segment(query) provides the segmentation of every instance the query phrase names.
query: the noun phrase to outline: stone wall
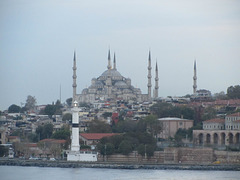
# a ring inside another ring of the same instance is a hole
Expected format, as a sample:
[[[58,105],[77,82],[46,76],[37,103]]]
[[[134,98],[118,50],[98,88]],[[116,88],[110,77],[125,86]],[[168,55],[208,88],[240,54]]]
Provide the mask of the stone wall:
[[[142,163],[155,163],[174,164],[178,163],[189,164],[208,164],[212,162],[213,162],[213,150],[210,148],[199,149],[187,148],[167,148],[163,151],[156,151],[154,152],[154,156],[145,158],[144,156],[139,155],[136,151],[127,155],[116,154],[114,155],[109,155],[105,157],[99,154],[98,161],[103,162],[103,161],[112,162],[121,162]]]
[[[179,148],[178,155],[179,160],[178,162],[186,164],[209,164],[213,162],[213,149],[209,148],[196,149],[190,148]]]
[[[213,160],[218,161],[221,163],[228,164],[226,163],[236,164],[240,164],[240,152],[224,151],[214,151],[214,157],[215,159]]]
[[[109,155],[105,157],[101,155],[99,155],[98,160],[100,162],[119,162],[136,163],[140,163],[163,164],[211,164],[217,161],[218,161],[222,164],[230,163],[234,164],[239,163],[240,165],[240,152],[222,151],[215,151],[211,148],[165,148],[164,151],[155,151],[154,156],[147,158],[138,154],[136,151],[127,155],[115,154],[117,155]]]

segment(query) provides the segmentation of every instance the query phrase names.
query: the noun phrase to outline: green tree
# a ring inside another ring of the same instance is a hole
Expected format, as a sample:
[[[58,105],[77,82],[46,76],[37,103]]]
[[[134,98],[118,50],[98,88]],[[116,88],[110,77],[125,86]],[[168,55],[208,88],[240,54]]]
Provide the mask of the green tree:
[[[70,139],[70,133],[71,135],[69,128],[65,127],[66,128],[63,128],[59,130],[54,133],[53,132],[52,138],[57,139],[66,139],[64,140]]]
[[[154,104],[150,109],[155,116],[156,114],[158,118],[167,117],[169,117],[170,111],[173,107],[170,103],[161,103],[163,102],[155,104]]]
[[[37,127],[36,132],[37,135],[39,139],[40,140],[44,139],[49,138],[52,136],[53,130],[53,125],[50,123],[48,123],[42,126],[41,125]]]
[[[154,155],[154,152],[156,148],[156,145],[148,144],[140,144],[137,149],[138,153],[143,156],[145,156],[145,152],[148,158],[149,157],[150,157]]]
[[[53,125],[50,123],[48,123],[44,125],[43,128],[43,133],[45,137],[46,138],[50,138],[52,136],[53,130]]]
[[[101,144],[103,143],[98,143],[97,148],[99,150],[102,155],[110,155],[114,153],[114,145],[111,143]]]
[[[79,104],[79,107],[83,107],[90,108],[90,105],[87,103],[85,102],[83,102]]]
[[[231,99],[240,99],[240,85],[234,85],[236,86],[232,86],[228,87],[227,92],[227,96]]]
[[[30,135],[29,133],[27,137],[30,142],[35,142],[33,143],[38,142],[38,135],[35,133],[30,133]]]
[[[72,103],[72,98],[68,98],[67,100],[66,98],[66,102],[69,107],[71,107]]]
[[[64,121],[70,121],[71,123],[72,119],[72,114],[71,113],[67,113],[63,115],[62,121],[66,122]]]
[[[205,120],[207,120],[211,119],[216,118],[217,114],[216,110],[215,109],[211,107],[208,107],[204,109],[204,115],[203,113],[202,118],[203,122]]]
[[[110,112],[105,112],[101,115],[106,119],[108,118],[106,117],[111,117],[112,115],[112,113]]]
[[[128,155],[131,151],[132,153],[133,148],[132,150],[132,146],[130,142],[125,140],[124,140],[120,143],[119,148],[119,152],[125,155]]]
[[[146,147],[146,152],[148,157],[150,157],[154,155],[154,152],[156,148],[156,145],[151,145],[153,144],[150,145],[149,143]]]
[[[10,107],[9,105],[8,112],[9,113],[20,113],[21,107],[14,104],[13,103]]]
[[[62,105],[60,101],[61,100],[57,100],[55,104],[55,108],[56,110],[54,114],[57,115],[61,115],[62,113],[62,109],[61,111]]]
[[[88,130],[89,133],[111,133],[112,131],[112,130],[109,124],[106,123],[102,121],[98,120],[94,120],[90,122]]]
[[[25,107],[27,110],[31,110],[35,108],[36,104],[36,98],[34,96],[28,95],[27,98],[26,102]]]
[[[180,117],[182,116],[187,119],[194,119],[194,110],[191,108],[183,106],[173,106],[172,104],[166,103],[161,103],[163,102],[159,103],[158,103],[152,106],[150,109],[154,115],[155,115],[159,118],[168,117]]]
[[[219,100],[224,100],[228,98],[224,91],[220,91],[222,92],[216,93],[213,95],[214,99]]]
[[[119,121],[114,127],[113,125],[113,132],[121,133],[126,132],[133,132],[137,131],[137,123],[136,121],[128,120],[121,120],[123,121]]]
[[[8,152],[8,148],[2,145],[0,145],[0,157],[7,156]]]
[[[139,154],[143,156],[145,156],[145,145],[144,144],[140,144],[137,149],[138,153]]]
[[[144,130],[150,133],[152,136],[157,137],[157,136],[162,130],[162,123],[158,120],[156,116],[152,115],[150,115],[145,118],[141,120],[140,119],[139,125],[139,129]]]
[[[47,105],[44,110],[45,114],[49,116],[51,119],[53,115],[54,115],[56,111],[56,106],[54,105]]]

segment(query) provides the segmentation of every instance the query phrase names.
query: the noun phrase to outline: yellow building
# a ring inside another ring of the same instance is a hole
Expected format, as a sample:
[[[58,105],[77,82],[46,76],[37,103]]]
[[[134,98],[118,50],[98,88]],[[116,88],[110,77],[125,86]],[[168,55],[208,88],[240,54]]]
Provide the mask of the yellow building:
[[[162,125],[163,129],[159,136],[160,138],[167,139],[170,137],[174,137],[178,129],[188,129],[192,127],[193,127],[193,120],[184,119],[175,117],[165,117],[167,118],[163,118],[157,119],[162,122]]]

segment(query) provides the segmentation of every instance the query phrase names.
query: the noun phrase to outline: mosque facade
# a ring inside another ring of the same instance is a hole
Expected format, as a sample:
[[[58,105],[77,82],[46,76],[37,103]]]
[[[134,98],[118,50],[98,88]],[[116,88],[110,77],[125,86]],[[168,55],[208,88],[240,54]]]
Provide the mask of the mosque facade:
[[[116,57],[114,53],[113,64],[112,67],[110,51],[109,49],[108,54],[108,62],[107,69],[99,77],[91,79],[91,85],[87,88],[83,89],[81,94],[77,94],[76,91],[77,86],[76,79],[77,79],[76,72],[77,69],[76,64],[76,56],[74,52],[73,67],[73,103],[75,100],[80,103],[84,102],[89,103],[93,103],[99,101],[105,101],[113,99],[118,100],[123,100],[128,101],[130,100],[139,102],[143,102],[150,101],[158,97],[158,88],[159,90],[158,82],[159,78],[158,77],[158,69],[156,63],[155,78],[155,86],[152,98],[151,94],[152,88],[151,78],[152,80],[151,69],[152,69],[151,64],[151,55],[149,51],[148,68],[147,66],[148,72],[147,76],[148,80],[147,88],[148,86],[148,94],[142,94],[140,88],[135,88],[131,83],[131,79],[123,77],[117,69],[116,62]]]

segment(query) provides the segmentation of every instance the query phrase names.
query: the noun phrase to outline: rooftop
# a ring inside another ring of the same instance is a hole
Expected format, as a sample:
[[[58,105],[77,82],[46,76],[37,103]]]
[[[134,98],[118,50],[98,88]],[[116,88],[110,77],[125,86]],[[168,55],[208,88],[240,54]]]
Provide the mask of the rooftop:
[[[240,112],[239,112],[232,114],[226,116],[229,117],[240,117]]]
[[[204,123],[225,123],[225,119],[215,118],[217,119],[212,119],[204,121]]]
[[[119,133],[80,133],[80,137],[81,136],[86,139],[91,140],[99,140],[103,138],[104,137],[110,137],[115,135],[119,135]]]

